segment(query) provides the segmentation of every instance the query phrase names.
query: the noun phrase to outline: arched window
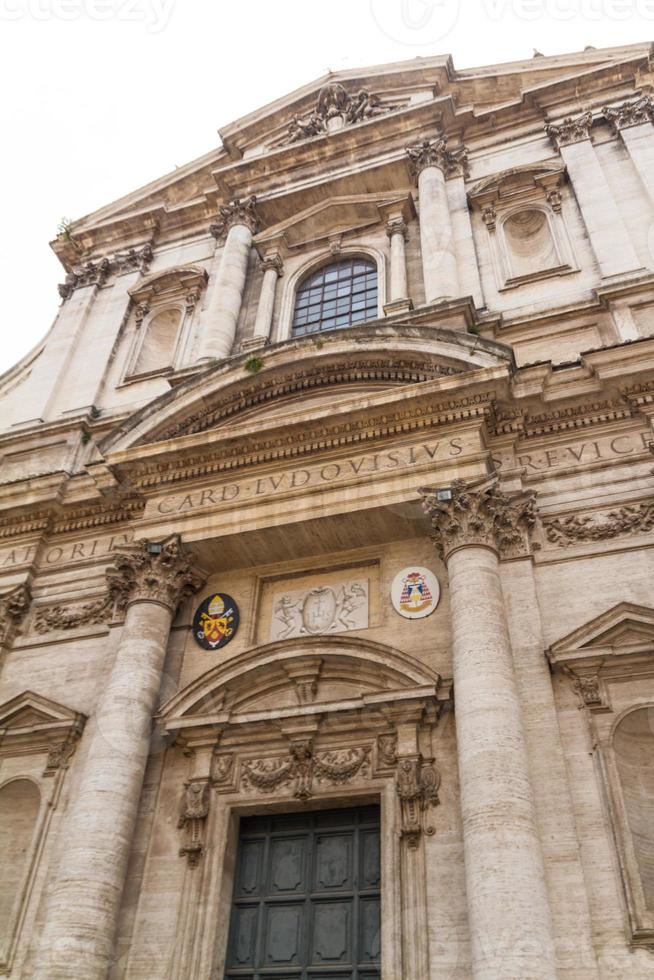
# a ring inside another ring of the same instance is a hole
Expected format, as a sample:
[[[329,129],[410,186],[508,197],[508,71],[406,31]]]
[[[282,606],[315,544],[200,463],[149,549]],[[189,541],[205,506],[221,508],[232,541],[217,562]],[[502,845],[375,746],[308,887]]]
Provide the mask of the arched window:
[[[375,319],[378,315],[378,288],[376,264],[372,260],[354,256],[320,268],[302,281],[297,291],[293,321],[293,336],[337,328],[341,328]]]

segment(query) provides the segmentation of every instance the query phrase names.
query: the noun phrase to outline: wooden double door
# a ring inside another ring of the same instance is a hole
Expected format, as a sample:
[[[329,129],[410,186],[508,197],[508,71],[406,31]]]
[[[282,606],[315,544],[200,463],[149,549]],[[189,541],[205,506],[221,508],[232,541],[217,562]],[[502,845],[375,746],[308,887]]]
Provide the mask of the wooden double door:
[[[381,884],[379,807],[368,806],[349,809],[246,818],[241,821],[225,980],[368,980],[380,977],[380,890]]]

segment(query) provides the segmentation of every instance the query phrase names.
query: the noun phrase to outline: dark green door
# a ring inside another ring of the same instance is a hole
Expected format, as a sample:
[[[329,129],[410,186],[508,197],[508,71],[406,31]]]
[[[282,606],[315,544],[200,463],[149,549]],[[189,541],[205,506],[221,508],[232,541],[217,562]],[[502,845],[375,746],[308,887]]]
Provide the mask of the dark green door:
[[[241,823],[225,980],[296,980],[369,980],[380,977],[380,858],[379,807],[370,806],[353,809],[245,818]]]

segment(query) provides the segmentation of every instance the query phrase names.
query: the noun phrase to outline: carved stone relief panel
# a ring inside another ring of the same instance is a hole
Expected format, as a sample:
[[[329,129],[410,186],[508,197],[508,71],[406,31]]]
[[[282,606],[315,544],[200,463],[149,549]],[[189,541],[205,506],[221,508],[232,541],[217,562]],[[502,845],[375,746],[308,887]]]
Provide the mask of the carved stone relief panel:
[[[279,592],[273,596],[273,612],[270,629],[270,640],[277,640],[300,636],[332,634],[367,628],[369,624],[369,581],[362,578],[343,581],[329,585],[317,585],[308,589]]]
[[[252,642],[264,643],[316,636],[329,636],[359,630],[364,630],[379,624],[381,613],[380,600],[379,564],[376,560],[349,567],[323,568],[319,571],[308,570],[282,577],[278,575],[261,578],[258,583],[256,609],[253,624]]]

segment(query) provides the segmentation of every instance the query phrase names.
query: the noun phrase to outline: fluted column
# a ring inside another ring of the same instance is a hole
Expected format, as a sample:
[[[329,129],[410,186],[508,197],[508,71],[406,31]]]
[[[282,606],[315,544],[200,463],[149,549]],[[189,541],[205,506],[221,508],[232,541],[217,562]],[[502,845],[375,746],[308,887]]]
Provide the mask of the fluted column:
[[[642,268],[617,205],[596,154],[590,135],[593,118],[591,112],[586,112],[576,118],[567,117],[557,125],[549,124],[545,126],[546,131],[559,151],[567,169],[590,239],[603,278],[632,273]]]
[[[469,485],[455,484],[447,491],[422,490],[424,507],[431,520],[437,547],[447,565],[450,585],[455,711],[468,909],[474,980],[523,980],[527,977],[551,980],[556,976],[553,937],[529,771],[526,746],[499,573],[499,555],[521,553],[533,520],[533,499],[525,493],[506,497],[491,481]]]
[[[272,325],[277,282],[282,273],[283,266],[281,255],[277,252],[264,255],[261,264],[264,272],[252,339],[247,346],[263,346],[268,342]]]
[[[115,568],[109,571],[110,586],[118,601],[126,602],[125,620],[115,660],[97,706],[91,740],[67,821],[62,857],[50,895],[34,980],[105,980],[112,957],[115,931],[148,754],[152,717],[158,696],[171,621],[180,599],[198,588],[202,579],[192,567],[192,558],[184,553],[176,534],[161,543],[140,542],[115,554]]]
[[[418,184],[421,251],[426,304],[454,299],[459,296],[460,288],[452,225],[446,187],[446,178],[461,173],[466,165],[466,153],[464,147],[455,152],[448,150],[446,137],[438,137],[406,148],[410,172]]]
[[[408,287],[405,245],[407,234],[407,225],[402,217],[395,217],[388,220],[386,227],[386,232],[390,242],[390,277],[389,302],[384,306],[384,310],[387,315],[406,311],[411,309],[412,305],[408,295]]]
[[[652,202],[654,203],[654,128],[652,124],[654,120],[654,103],[651,97],[645,96],[639,99],[624,103],[616,107],[604,107],[603,114],[616,133],[620,135],[638,174]]]
[[[225,239],[219,265],[204,312],[201,324],[201,336],[199,360],[221,359],[231,356],[245,287],[249,255],[252,244],[252,237],[257,228],[256,199],[252,196],[242,201],[234,201],[220,207],[220,218],[210,229],[212,235],[219,241]]]

